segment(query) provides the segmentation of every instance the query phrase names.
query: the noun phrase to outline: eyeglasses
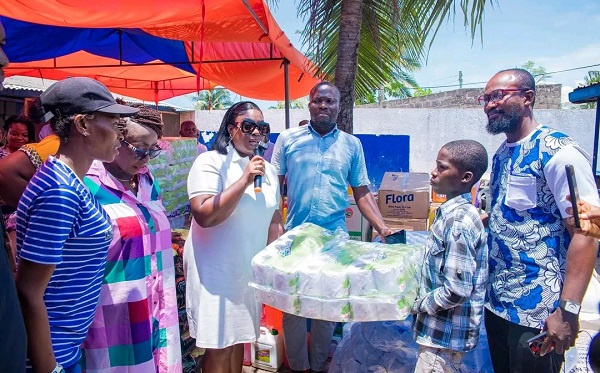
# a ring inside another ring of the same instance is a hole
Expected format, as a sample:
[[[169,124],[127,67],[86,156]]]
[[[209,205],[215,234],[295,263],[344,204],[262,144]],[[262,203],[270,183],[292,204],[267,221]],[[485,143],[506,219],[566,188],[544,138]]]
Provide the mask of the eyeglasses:
[[[485,106],[491,101],[494,103],[501,101],[505,96],[513,92],[523,92],[531,89],[500,89],[492,91],[490,94],[484,94],[478,97],[478,101],[481,105]]]
[[[249,134],[253,134],[254,130],[258,128],[260,135],[268,135],[270,132],[270,127],[269,123],[262,121],[255,122],[249,118],[245,118],[241,122],[237,122],[236,125],[241,129],[242,133]]]
[[[152,159],[158,156],[160,153],[162,149],[157,145],[149,149],[141,149],[134,146],[128,142],[124,140],[122,140],[123,145],[124,144],[135,153],[136,157],[140,160],[142,160],[148,157]]]

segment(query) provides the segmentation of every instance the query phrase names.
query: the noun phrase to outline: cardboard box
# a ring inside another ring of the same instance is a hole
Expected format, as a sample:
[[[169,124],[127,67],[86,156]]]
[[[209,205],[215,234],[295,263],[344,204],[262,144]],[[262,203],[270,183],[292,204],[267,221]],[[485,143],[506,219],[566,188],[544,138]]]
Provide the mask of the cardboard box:
[[[447,198],[445,194],[438,194],[432,189],[431,194],[432,192],[432,202],[437,203],[442,203],[447,201]],[[472,203],[475,204],[477,200],[477,193],[479,189],[479,182],[475,184],[474,184],[471,190],[472,199]]]
[[[433,203],[430,205],[429,212],[429,217],[428,228],[431,227],[432,222],[433,223],[437,209],[443,204],[441,203]]]
[[[410,231],[428,231],[428,219],[384,219],[385,224],[393,231],[403,230]],[[380,235],[378,233],[373,227],[372,232],[372,242]]]
[[[395,231],[403,229],[410,231],[428,231],[428,219],[384,219],[384,221],[389,228]]]
[[[415,173],[385,172],[378,195],[378,204],[382,215],[385,219],[389,218],[402,219],[428,219],[430,196],[430,186],[429,182],[430,176],[428,173]]]
[[[360,241],[365,241],[369,227],[368,221],[363,217],[358,208],[352,196],[350,196],[350,206],[345,210],[346,223],[350,239]]]
[[[432,202],[435,203],[442,203],[446,201],[447,199],[445,194],[437,194],[436,192],[432,190]]]

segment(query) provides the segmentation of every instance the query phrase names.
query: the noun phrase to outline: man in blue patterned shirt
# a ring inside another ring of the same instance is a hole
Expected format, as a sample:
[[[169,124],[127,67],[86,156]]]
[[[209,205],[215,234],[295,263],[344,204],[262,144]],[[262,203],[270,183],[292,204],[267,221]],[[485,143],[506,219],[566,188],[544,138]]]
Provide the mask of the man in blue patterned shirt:
[[[458,140],[445,144],[439,151],[436,162],[436,166],[431,173],[431,184],[435,193],[447,195],[447,200],[438,209],[427,240],[424,264],[422,270],[418,295],[411,312],[416,315],[414,324],[415,338],[420,347],[415,372],[421,373],[438,372],[459,372],[462,358],[465,352],[474,348],[478,341],[488,275],[488,256],[484,228],[477,209],[471,203],[471,188],[486,171],[488,163],[487,152],[481,144],[472,140]]]
[[[576,142],[564,134],[537,123],[533,117],[533,108],[536,96],[535,81],[530,73],[521,69],[510,69],[499,72],[490,79],[485,88],[485,94],[479,98],[488,119],[487,131],[493,134],[505,133],[507,139],[498,149],[493,159],[490,188],[491,196],[488,243],[489,251],[489,279],[485,317],[493,366],[496,372],[559,372],[563,359],[563,352],[575,343],[579,327],[578,315],[582,299],[590,279],[597,252],[597,241],[566,225],[565,221],[569,216],[565,211],[570,204],[565,198],[569,194],[565,168],[566,163],[574,166],[581,197],[597,205],[598,197],[588,155]],[[542,330],[547,332],[541,351],[544,356],[535,358],[528,348],[527,341]]]

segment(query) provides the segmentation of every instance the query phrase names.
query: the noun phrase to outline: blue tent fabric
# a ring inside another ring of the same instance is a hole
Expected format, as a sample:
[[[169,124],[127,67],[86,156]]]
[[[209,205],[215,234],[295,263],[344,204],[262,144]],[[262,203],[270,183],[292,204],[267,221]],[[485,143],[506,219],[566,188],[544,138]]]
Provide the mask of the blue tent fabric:
[[[122,62],[143,64],[151,61],[158,60],[168,63],[177,63],[184,62],[189,60],[182,41],[166,39],[150,35],[139,29],[123,29],[121,37],[121,53],[119,46],[119,29],[109,29],[75,28],[41,25],[16,20],[6,17],[0,16],[0,21],[5,27],[7,44],[3,48],[10,61],[16,63],[43,60],[64,56],[79,51],[83,51],[100,56],[114,59],[118,61],[122,52]],[[195,74],[193,67],[188,63],[174,65],[182,70]],[[20,42],[10,42],[16,39]]]

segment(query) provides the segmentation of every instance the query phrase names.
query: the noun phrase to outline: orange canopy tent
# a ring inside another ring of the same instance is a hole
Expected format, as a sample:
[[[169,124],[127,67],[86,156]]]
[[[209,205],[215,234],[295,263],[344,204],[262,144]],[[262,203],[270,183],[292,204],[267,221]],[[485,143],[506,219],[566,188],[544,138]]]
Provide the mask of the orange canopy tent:
[[[115,92],[138,98],[158,100],[220,85],[244,96],[267,100],[279,100],[305,96],[317,81],[313,74],[313,67],[308,59],[295,49],[274,20],[264,0],[182,0],[174,1],[152,0],[106,0],[102,2],[71,0],[2,0],[0,4],[0,13],[7,32],[7,54],[12,62],[6,70],[7,75],[23,75],[57,79],[72,75],[92,76],[104,82]],[[78,31],[77,38],[63,40],[53,56],[51,48],[35,45],[47,32],[54,37],[45,39],[44,43],[51,44],[58,32]],[[162,47],[152,51],[150,36],[160,45],[166,45],[176,51],[168,54]],[[21,21],[19,33],[11,34],[11,23],[6,21]],[[146,57],[133,56],[130,52],[133,44],[135,51],[146,53]],[[28,40],[23,45],[36,47],[28,50],[22,46],[16,47],[24,37]],[[86,40],[98,44],[83,46]],[[28,33],[27,24],[33,25]]]
[[[196,75],[173,66],[165,64],[158,60],[154,61],[157,65],[140,66],[125,63],[119,66],[115,66],[115,59],[94,55],[84,51],[79,51],[63,57],[39,61],[34,61],[35,67],[28,63],[13,63],[7,71],[8,76],[20,75],[37,77],[47,79],[58,80],[73,76],[85,76],[93,78],[105,84],[111,92],[126,96],[137,98],[146,101],[156,102],[199,90],[212,89],[218,85],[203,78],[197,79]],[[78,66],[74,68],[55,68],[55,66]]]

